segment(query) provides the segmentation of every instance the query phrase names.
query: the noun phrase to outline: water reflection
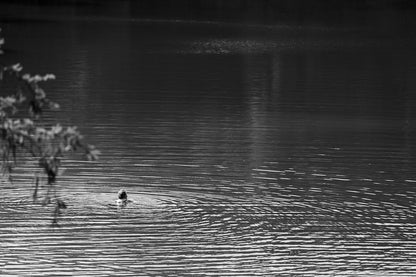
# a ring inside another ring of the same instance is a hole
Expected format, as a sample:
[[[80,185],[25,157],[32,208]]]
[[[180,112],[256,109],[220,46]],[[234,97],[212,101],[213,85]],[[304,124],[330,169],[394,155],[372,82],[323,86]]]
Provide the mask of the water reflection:
[[[45,23],[28,25],[10,24],[5,28],[19,33],[30,31],[31,36],[10,35],[29,68],[41,64],[41,70],[57,73],[58,80],[48,88],[65,109],[57,118],[80,126],[89,139],[103,151],[102,160],[92,163],[80,162],[73,157],[63,165],[66,170],[60,181],[62,194],[69,205],[61,219],[61,228],[49,228],[50,209],[30,202],[30,174],[18,174],[15,185],[3,185],[4,192],[0,197],[0,265],[2,274],[48,276],[59,271],[61,275],[191,276],[200,275],[231,276],[350,276],[408,276],[416,270],[414,237],[415,173],[414,131],[411,124],[414,120],[414,56],[408,55],[412,45],[398,45],[383,39],[351,34],[335,37],[326,29],[322,33],[282,29],[259,29],[216,24],[131,22],[82,22],[48,25],[48,34],[53,33],[45,43]],[[116,192],[126,187],[134,203],[121,210],[115,206]],[[46,54],[59,53],[56,59],[43,59]],[[40,45],[33,49],[26,45]]]

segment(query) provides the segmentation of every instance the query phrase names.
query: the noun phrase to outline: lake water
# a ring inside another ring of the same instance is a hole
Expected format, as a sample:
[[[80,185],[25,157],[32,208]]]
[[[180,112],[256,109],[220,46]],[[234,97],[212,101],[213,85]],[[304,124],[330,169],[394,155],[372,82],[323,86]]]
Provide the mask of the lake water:
[[[243,25],[208,22],[139,20],[107,20],[81,18],[55,21],[9,21],[1,25],[7,44],[7,61],[22,63],[26,71],[33,73],[56,73],[57,80],[44,85],[52,98],[61,104],[62,111],[53,115],[58,121],[79,126],[88,140],[103,152],[98,162],[86,162],[74,156],[64,163],[59,192],[68,205],[59,220],[60,228],[50,227],[52,208],[32,204],[31,164],[22,162],[13,184],[3,183],[0,198],[0,275],[39,276],[343,276],[416,276],[416,167],[416,94],[416,40],[406,32],[386,32],[356,27],[352,28]],[[119,188],[125,188],[134,202],[122,210],[113,205]]]

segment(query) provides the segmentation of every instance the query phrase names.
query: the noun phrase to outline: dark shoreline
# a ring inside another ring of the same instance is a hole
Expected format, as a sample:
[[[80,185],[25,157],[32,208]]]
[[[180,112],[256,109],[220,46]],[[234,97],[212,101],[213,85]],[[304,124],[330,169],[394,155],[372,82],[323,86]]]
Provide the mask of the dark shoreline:
[[[383,0],[379,1],[363,0],[340,1],[330,0],[311,1],[299,0],[262,1],[248,0],[190,0],[168,1],[148,0],[143,1],[123,0],[119,1],[109,0],[100,1],[94,0],[63,0],[59,1],[41,0],[22,0],[17,4],[11,0],[0,3],[0,22],[25,20],[38,21],[51,21],[73,19],[108,20],[115,19],[134,20],[138,19],[159,20],[173,20],[217,22],[270,25],[276,25],[285,24],[295,26],[357,27],[365,26],[375,29],[394,30],[400,28],[412,28],[416,22],[414,14],[416,10],[416,2],[405,0]]]

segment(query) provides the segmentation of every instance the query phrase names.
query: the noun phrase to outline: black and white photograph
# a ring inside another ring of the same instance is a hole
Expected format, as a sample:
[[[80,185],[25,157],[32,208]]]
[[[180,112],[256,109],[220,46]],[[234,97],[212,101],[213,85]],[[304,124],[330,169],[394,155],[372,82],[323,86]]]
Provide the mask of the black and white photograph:
[[[26,276],[255,277],[416,277],[416,1],[406,0],[0,0],[0,277]]]

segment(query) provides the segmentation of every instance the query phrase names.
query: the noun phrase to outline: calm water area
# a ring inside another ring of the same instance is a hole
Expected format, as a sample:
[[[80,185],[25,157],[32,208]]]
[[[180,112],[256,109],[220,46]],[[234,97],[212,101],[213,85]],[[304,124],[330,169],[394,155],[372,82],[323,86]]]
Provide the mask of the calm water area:
[[[212,22],[114,19],[106,20],[83,17],[52,20],[7,21],[2,24],[7,62],[21,62],[25,71],[33,73],[54,73],[58,78],[43,85],[49,96],[62,105],[61,111],[46,115],[48,119],[79,126],[89,143],[96,145],[102,153],[100,161],[87,162],[76,156],[64,161],[59,192],[68,205],[60,218],[60,228],[50,227],[52,207],[32,204],[32,164],[22,161],[12,184],[2,182],[0,198],[0,276],[332,276],[416,276],[416,108],[416,39],[406,30],[383,32],[358,26],[348,27],[240,24]],[[119,188],[125,188],[133,202],[121,210],[114,205]]]

